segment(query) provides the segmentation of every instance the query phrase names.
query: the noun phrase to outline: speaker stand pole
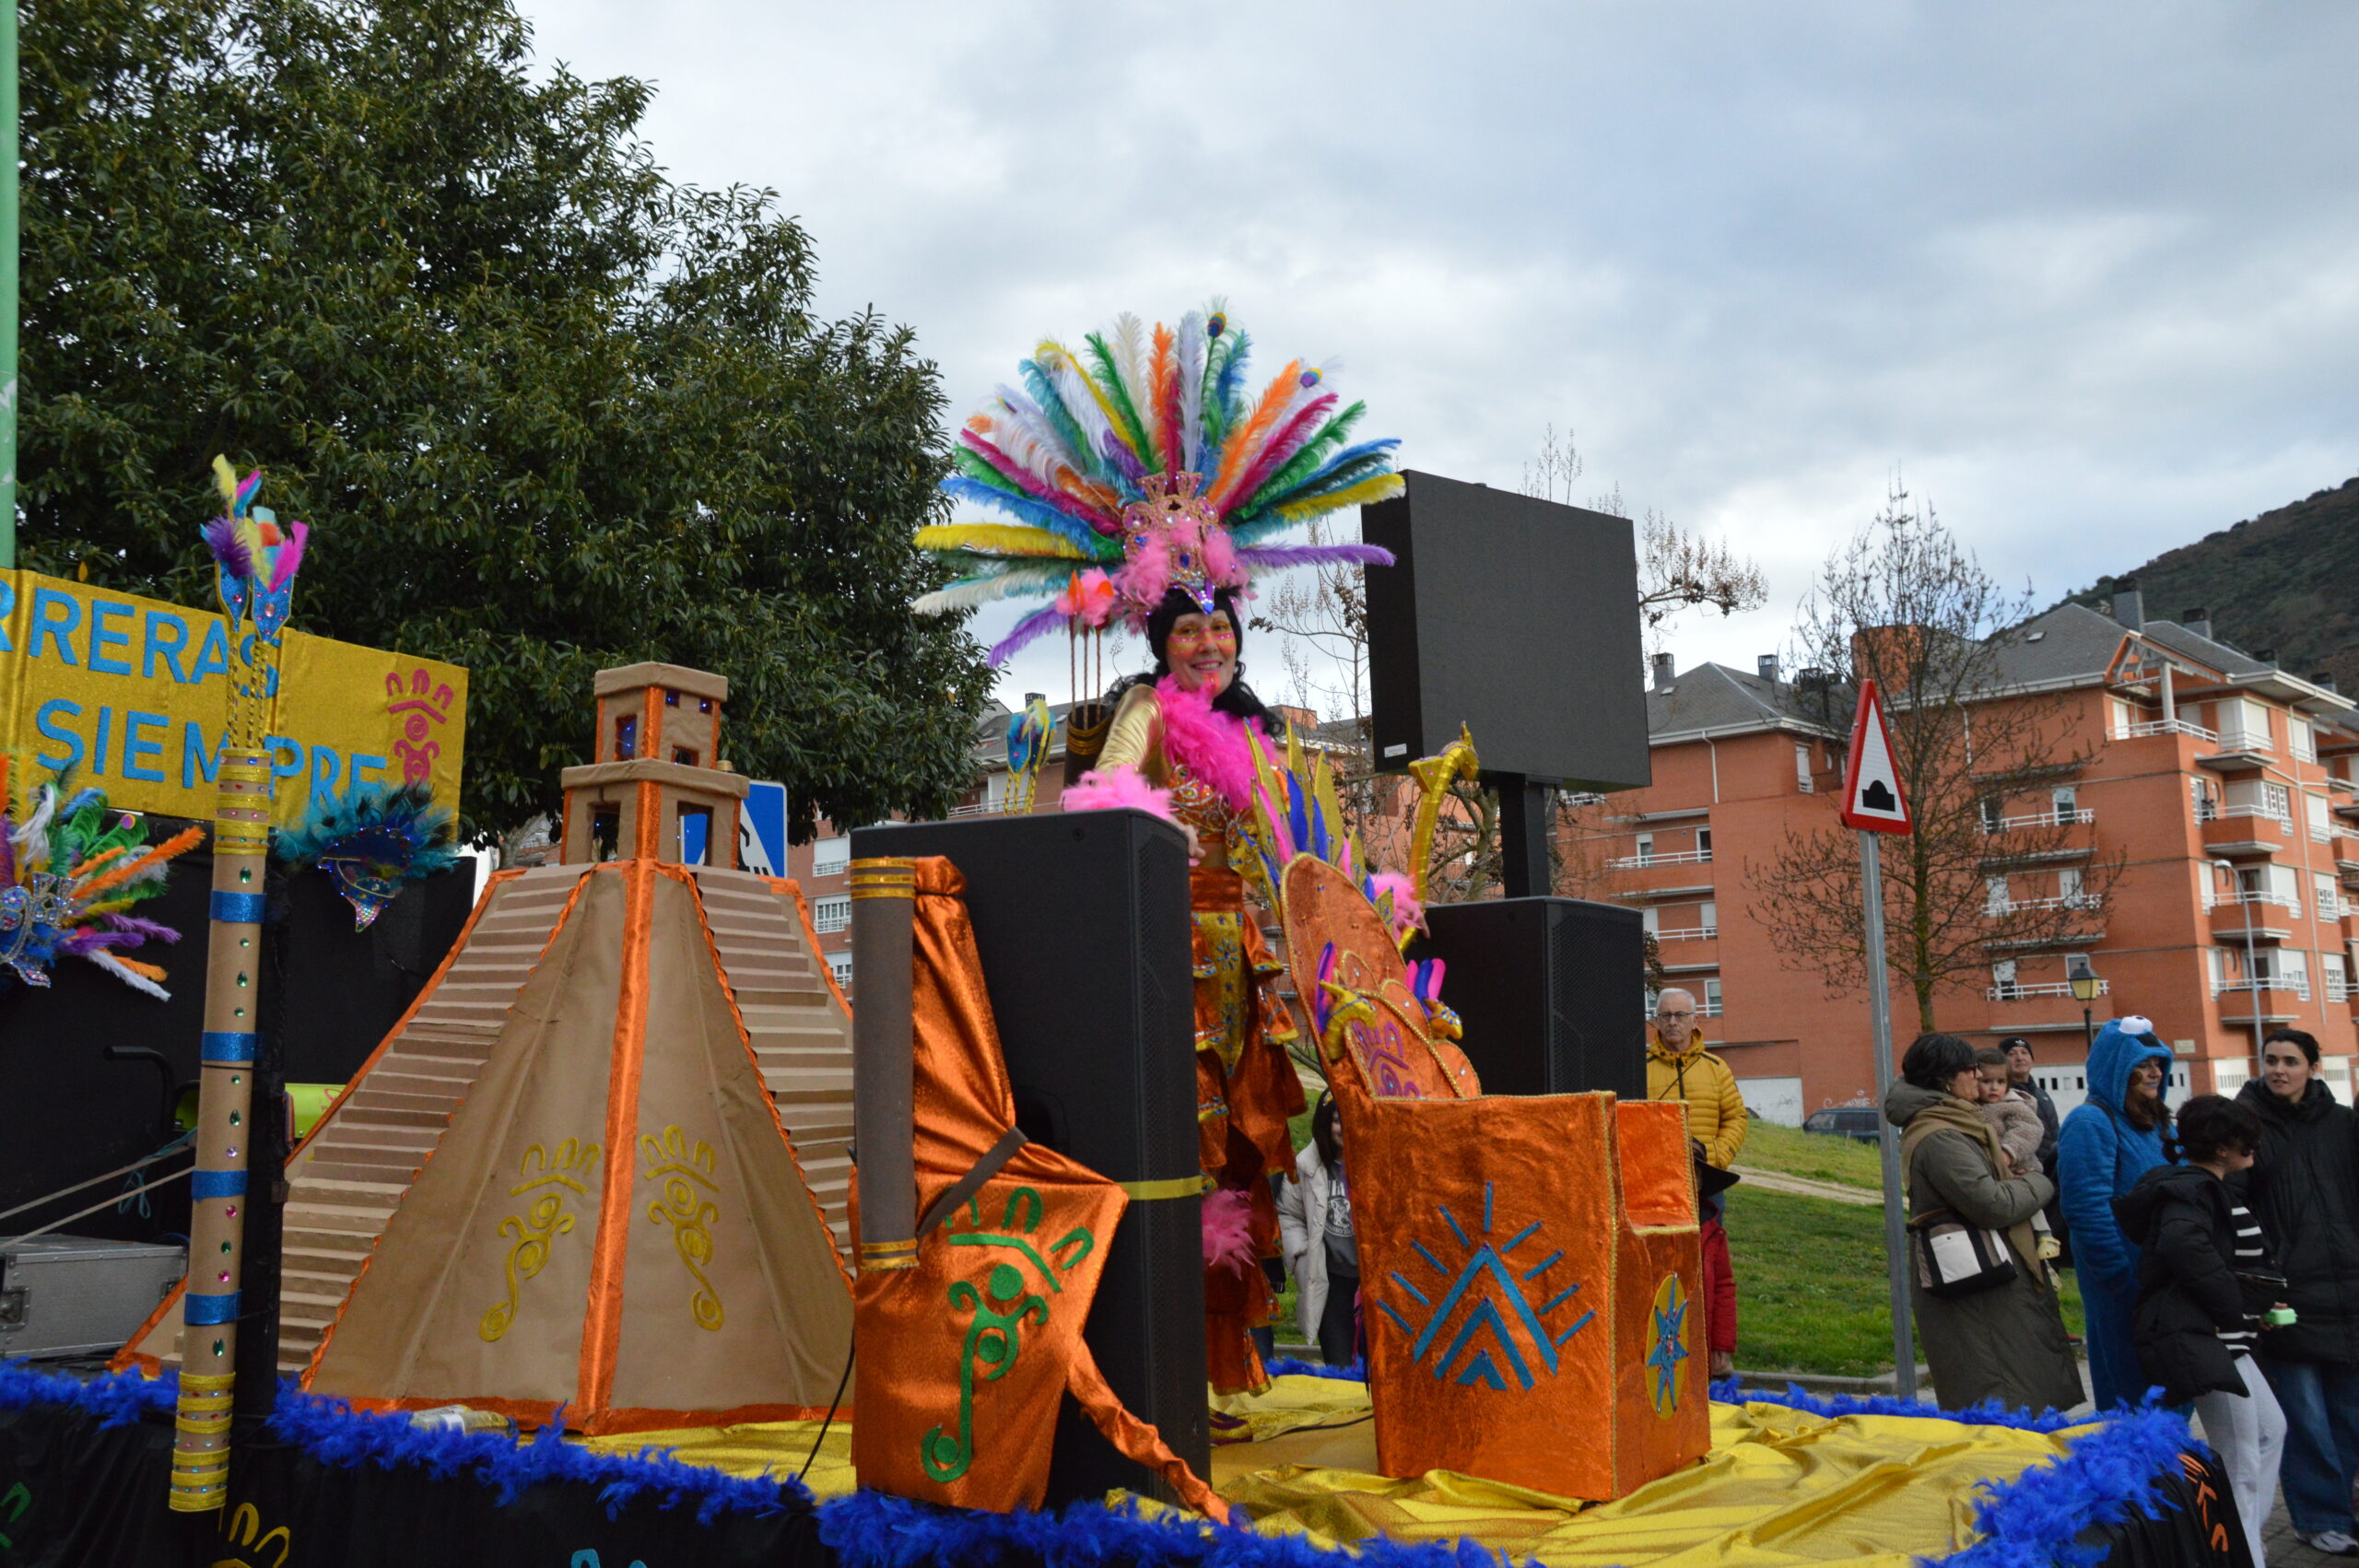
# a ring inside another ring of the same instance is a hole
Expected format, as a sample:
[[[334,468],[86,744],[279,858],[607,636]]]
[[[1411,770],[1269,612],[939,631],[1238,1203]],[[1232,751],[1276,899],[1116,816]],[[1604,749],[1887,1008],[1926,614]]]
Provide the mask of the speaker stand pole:
[[[1902,1185],[1897,1129],[1880,1116],[1880,1145],[1891,1312],[1895,1359],[1894,1393],[1901,1401],[1917,1399],[1916,1364],[1906,1271],[1910,1263]],[[1864,930],[1863,956],[1869,985],[1879,1113],[1888,1099],[1894,1074],[1878,833],[1860,830]]]
[[[1508,898],[1545,895],[1554,892],[1550,865],[1548,788],[1521,774],[1499,774],[1489,778],[1497,791],[1503,893]]]

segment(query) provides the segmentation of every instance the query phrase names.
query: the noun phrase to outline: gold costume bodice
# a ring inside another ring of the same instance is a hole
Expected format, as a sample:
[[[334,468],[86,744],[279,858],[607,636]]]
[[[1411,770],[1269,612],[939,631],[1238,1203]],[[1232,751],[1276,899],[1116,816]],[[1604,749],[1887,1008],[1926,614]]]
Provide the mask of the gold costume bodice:
[[[1099,758],[1099,767],[1129,766],[1156,788],[1171,790],[1173,814],[1195,830],[1206,864],[1228,865],[1231,845],[1239,839],[1240,815],[1210,786],[1168,756],[1161,703],[1152,685],[1143,684],[1131,687],[1120,701]]]

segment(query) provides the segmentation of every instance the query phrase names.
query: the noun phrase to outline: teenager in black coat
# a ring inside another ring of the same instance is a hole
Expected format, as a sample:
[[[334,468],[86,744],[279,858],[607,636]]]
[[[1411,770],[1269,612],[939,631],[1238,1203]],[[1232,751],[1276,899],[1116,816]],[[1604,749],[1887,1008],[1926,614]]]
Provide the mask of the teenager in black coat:
[[[2287,1423],[2269,1384],[2251,1358],[2268,1310],[2281,1304],[2283,1280],[2268,1284],[2275,1270],[2258,1223],[2228,1187],[2225,1177],[2250,1168],[2263,1134],[2253,1111],[2214,1094],[2189,1099],[2177,1115],[2178,1140],[2186,1163],[2154,1167],[2112,1206],[2121,1231],[2141,1250],[2131,1329],[2141,1371],[2172,1404],[2193,1400],[2207,1440],[2222,1458],[2246,1526],[2255,1568],[2264,1568],[2261,1531],[2275,1494]]]
[[[2240,1179],[2288,1281],[2286,1295],[2299,1321],[2264,1337],[2259,1361],[2290,1423],[2281,1480],[2294,1529],[2306,1545],[2330,1555],[2359,1558],[2359,1520],[2354,1520],[2353,1487],[2359,1471],[2359,1119],[2318,1079],[2319,1043],[2306,1031],[2282,1026],[2264,1044],[2262,1078],[2246,1084],[2236,1098],[2259,1117],[2263,1135],[2255,1166]]]

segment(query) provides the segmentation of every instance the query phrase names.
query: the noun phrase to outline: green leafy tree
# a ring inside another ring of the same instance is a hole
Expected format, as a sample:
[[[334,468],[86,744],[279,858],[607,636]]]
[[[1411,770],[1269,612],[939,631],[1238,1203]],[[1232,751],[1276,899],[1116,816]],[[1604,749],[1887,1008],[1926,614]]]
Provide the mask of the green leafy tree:
[[[556,803],[557,769],[588,755],[591,676],[599,667],[652,658],[717,671],[733,682],[725,748],[740,771],[786,781],[798,825],[945,809],[969,782],[971,720],[989,686],[978,647],[957,624],[912,616],[907,603],[936,580],[907,539],[936,513],[946,457],[935,368],[877,315],[815,321],[809,239],[762,191],[675,185],[635,135],[650,88],[530,69],[530,29],[503,0],[65,0],[24,11],[23,564],[193,603],[212,597],[194,525],[214,509],[207,467],[216,451],[268,471],[264,500],[318,527],[297,600],[298,625],[329,636],[463,662],[472,673],[464,812],[471,827],[496,831]]]

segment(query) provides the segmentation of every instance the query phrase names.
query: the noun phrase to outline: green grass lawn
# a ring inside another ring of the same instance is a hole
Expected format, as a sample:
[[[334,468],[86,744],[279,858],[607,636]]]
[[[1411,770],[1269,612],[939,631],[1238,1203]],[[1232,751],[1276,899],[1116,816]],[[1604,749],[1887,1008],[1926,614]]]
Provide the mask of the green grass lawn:
[[[1874,1188],[1882,1188],[1879,1146],[1835,1135],[1812,1133],[1754,1119],[1735,1163],[1812,1179]]]
[[[1891,1332],[1881,1210],[1745,1188],[1741,1184],[1728,1194],[1726,1221],[1739,1294],[1739,1366],[1749,1372],[1806,1372],[1857,1377],[1891,1371]],[[2083,1318],[2076,1281],[2068,1270],[2063,1289],[2063,1312],[2068,1330],[2079,1335]],[[1831,1142],[1837,1141],[1788,1132],[1789,1138]],[[1793,1174],[1837,1179],[1814,1170],[1796,1169]],[[1872,1158],[1873,1146],[1859,1144],[1858,1149]]]

